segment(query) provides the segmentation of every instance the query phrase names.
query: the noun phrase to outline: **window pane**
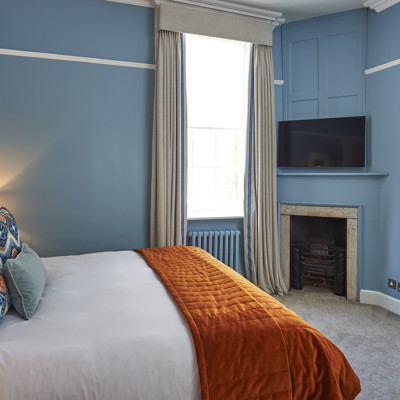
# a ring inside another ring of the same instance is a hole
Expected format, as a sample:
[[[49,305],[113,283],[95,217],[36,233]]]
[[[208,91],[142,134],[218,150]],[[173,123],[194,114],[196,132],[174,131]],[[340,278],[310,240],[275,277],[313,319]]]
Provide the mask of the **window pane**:
[[[243,207],[244,145],[247,121],[249,46],[245,43],[192,35],[186,35],[186,69],[188,125],[188,218],[200,217],[237,216],[243,215]]]
[[[189,136],[193,137],[192,138],[192,147],[193,145],[192,154],[191,165],[196,167],[202,166],[215,167],[216,156],[215,133],[213,130],[203,129],[190,129]]]
[[[191,127],[244,128],[242,115],[247,106],[247,98],[246,94],[248,82],[243,77],[247,74],[248,56],[248,49],[245,43],[219,39],[209,38],[193,35],[186,35],[186,65],[187,87],[188,120]]]
[[[221,131],[217,134],[216,141],[217,139],[216,147],[217,157],[216,164],[219,166],[238,166],[239,161],[238,152],[238,144],[240,132],[236,131]]]
[[[193,210],[209,210],[214,209],[215,201],[215,168],[193,168],[192,171],[191,180],[189,183],[188,191],[190,195],[188,199],[190,205]]]
[[[221,168],[217,170],[217,196],[220,209],[228,208],[230,209],[238,207],[238,174],[236,168]]]

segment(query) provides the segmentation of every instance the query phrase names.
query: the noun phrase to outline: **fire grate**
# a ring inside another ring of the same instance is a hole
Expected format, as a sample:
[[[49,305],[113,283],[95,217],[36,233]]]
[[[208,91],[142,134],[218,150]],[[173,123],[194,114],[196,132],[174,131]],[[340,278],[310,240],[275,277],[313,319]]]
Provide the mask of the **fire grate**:
[[[326,279],[334,282],[333,289],[334,293],[342,296],[346,296],[346,250],[338,247],[330,246],[325,244],[311,243],[297,243],[291,245],[291,288],[301,290],[304,284],[309,284],[321,277],[324,281],[326,286]]]
[[[335,251],[330,247],[326,245],[322,244],[310,244],[308,245],[303,245],[301,248],[301,263],[303,268],[303,272],[322,276],[335,276]]]

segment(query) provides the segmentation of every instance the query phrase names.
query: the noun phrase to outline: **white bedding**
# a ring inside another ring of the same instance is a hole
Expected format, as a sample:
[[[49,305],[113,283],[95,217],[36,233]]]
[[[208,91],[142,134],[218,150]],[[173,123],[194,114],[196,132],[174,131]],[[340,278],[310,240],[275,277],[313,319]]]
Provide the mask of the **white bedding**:
[[[25,399],[77,399],[119,399],[157,400],[161,399],[182,400],[200,399],[200,387],[195,352],[189,328],[179,309],[157,275],[138,254],[132,251],[122,251],[42,259],[47,271],[47,282],[43,296],[31,320],[25,321],[12,310],[8,312],[0,326],[0,400]]]

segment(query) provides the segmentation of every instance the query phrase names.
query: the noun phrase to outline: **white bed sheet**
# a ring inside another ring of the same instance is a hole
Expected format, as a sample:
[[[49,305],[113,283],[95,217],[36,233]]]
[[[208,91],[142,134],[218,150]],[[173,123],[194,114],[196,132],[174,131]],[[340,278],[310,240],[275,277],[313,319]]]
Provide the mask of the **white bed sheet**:
[[[157,274],[151,269],[140,255],[132,251],[96,253],[78,256],[42,258],[47,272],[47,282],[43,296],[32,319],[26,322],[12,310],[8,312],[0,326],[0,399],[41,399],[83,399],[196,400],[201,398],[197,364],[193,342],[187,322]]]

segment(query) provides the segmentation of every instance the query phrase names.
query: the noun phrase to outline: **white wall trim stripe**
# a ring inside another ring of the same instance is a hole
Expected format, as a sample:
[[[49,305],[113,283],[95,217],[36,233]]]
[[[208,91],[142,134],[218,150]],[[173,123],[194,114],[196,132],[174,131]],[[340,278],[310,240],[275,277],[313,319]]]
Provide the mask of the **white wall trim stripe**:
[[[368,69],[365,70],[365,74],[368,75],[382,70],[390,68],[395,66],[400,65],[400,59],[398,59],[396,60],[382,64],[378,66]]]
[[[107,0],[105,1],[120,3],[126,4],[139,6],[151,8],[155,8],[155,2],[152,0]]]
[[[93,58],[67,55],[50,53],[46,53],[26,51],[8,49],[0,48],[0,55],[13,56],[33,58],[46,59],[62,61],[76,62],[85,63],[105,65],[124,67],[132,68],[149,69],[155,70],[155,64],[149,64],[132,62],[97,58]]]
[[[360,303],[375,305],[380,306],[396,314],[400,315],[400,300],[397,299],[377,291],[364,290],[360,290]]]
[[[155,64],[150,64],[140,63],[123,61],[107,59],[93,58],[86,57],[65,55],[61,54],[49,53],[35,52],[0,48],[0,55],[13,56],[32,58],[46,59],[62,61],[76,62],[96,64],[105,65],[118,66],[131,68],[135,68],[150,69],[155,70]],[[274,85],[284,85],[284,80],[274,80]]]

